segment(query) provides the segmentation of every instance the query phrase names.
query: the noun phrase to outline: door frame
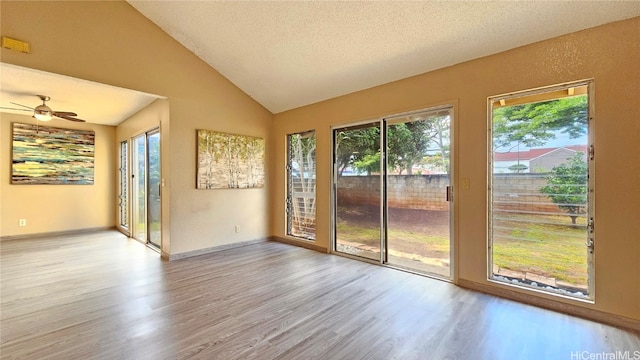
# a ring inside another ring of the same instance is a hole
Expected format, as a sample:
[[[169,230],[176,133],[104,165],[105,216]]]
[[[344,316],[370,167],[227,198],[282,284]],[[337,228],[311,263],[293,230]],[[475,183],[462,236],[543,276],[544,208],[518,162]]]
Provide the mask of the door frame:
[[[129,209],[130,237],[140,242],[157,251],[161,251],[163,234],[162,229],[162,225],[159,232],[160,236],[160,240],[157,244],[150,241],[149,216],[149,198],[148,194],[149,182],[149,147],[148,138],[150,134],[158,134],[160,138],[160,142],[162,141],[161,126],[159,125],[150,129],[142,131],[133,135],[128,139],[129,145],[129,167],[130,171],[129,178]],[[133,183],[134,169],[138,164],[134,164],[134,158],[133,154],[136,150],[134,147],[135,139],[144,138],[144,150],[145,184],[144,182],[145,196],[145,216],[145,239],[140,239],[136,237],[136,226],[134,220],[135,215],[134,202],[135,196]],[[160,213],[160,220],[162,224],[162,189],[164,181],[162,174],[162,145],[160,145],[158,154],[160,158],[159,167],[160,165],[160,191],[159,189],[160,201],[159,207]]]

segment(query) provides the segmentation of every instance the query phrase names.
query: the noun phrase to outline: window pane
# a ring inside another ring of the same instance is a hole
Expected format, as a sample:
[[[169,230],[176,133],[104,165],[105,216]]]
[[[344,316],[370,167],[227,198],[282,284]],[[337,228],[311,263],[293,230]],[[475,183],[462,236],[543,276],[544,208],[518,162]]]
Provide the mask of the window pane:
[[[584,245],[589,238],[588,225],[589,212],[588,195],[589,182],[588,161],[588,104],[587,85],[538,93],[492,102],[492,131],[493,137],[490,226],[492,259],[491,272],[493,279],[577,297],[587,297],[589,293],[589,248]]]
[[[315,231],[316,221],[315,217],[316,205],[315,193],[316,185],[316,165],[315,154],[316,142],[315,131],[309,131],[301,133],[293,134],[288,136],[288,186],[287,209],[287,235],[313,240],[315,239]]]

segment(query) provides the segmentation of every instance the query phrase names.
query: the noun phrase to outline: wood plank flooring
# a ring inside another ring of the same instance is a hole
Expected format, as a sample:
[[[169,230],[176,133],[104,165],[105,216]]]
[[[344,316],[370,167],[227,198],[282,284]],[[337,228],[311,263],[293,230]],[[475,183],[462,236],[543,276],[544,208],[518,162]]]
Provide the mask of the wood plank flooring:
[[[154,251],[112,230],[75,236],[7,241],[1,243],[0,358],[6,359],[446,359],[583,359],[592,354],[627,351],[630,359],[640,355],[640,335],[632,332],[459,288],[451,284],[383,267],[274,242],[267,242],[171,262],[162,261]]]

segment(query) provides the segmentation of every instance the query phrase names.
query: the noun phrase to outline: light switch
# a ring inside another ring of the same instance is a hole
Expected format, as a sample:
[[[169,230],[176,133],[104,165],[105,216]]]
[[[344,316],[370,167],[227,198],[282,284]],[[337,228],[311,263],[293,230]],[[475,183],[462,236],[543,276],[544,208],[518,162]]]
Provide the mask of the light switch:
[[[462,189],[465,190],[469,190],[470,188],[470,179],[468,178],[463,178],[462,181]]]

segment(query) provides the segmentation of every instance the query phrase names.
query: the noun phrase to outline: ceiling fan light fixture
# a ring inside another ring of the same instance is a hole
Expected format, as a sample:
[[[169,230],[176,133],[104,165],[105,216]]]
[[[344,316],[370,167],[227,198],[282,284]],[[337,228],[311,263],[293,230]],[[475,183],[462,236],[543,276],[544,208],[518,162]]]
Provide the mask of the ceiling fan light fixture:
[[[54,111],[46,105],[46,101],[50,101],[50,97],[45,95],[36,95],[41,99],[43,103],[35,108],[34,108],[14,102],[10,102],[11,104],[19,106],[26,108],[27,109],[18,109],[12,108],[0,107],[0,109],[18,110],[27,111],[33,111],[33,117],[40,121],[44,122],[49,121],[54,117],[66,120],[77,122],[85,122],[87,121],[80,119],[74,117],[78,115],[76,113],[68,111]]]
[[[34,117],[40,121],[49,121],[51,120],[53,116],[52,111],[48,106],[44,105],[39,105],[41,106],[37,106],[34,110]]]

